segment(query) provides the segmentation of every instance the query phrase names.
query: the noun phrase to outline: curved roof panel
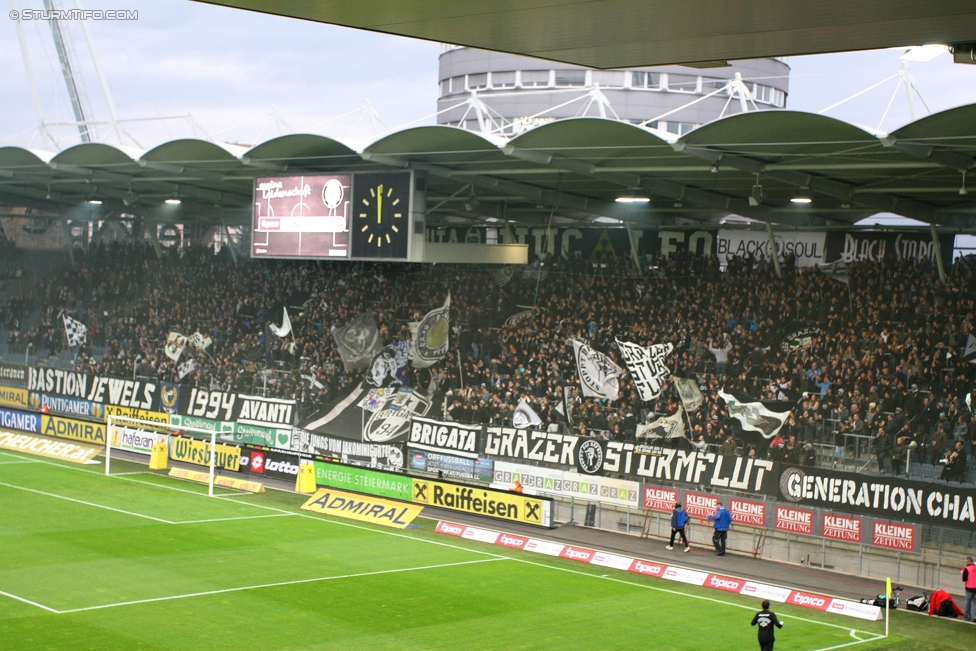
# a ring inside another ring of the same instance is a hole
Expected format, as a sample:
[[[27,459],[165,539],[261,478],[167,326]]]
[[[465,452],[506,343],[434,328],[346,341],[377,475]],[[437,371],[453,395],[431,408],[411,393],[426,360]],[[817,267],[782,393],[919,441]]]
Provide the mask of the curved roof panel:
[[[941,140],[962,138],[968,140],[971,146],[976,147],[976,135],[974,127],[976,123],[976,104],[972,104],[954,108],[924,117],[898,129],[890,134],[897,138],[919,140],[926,139]]]
[[[843,150],[852,146],[880,144],[874,136],[860,128],[837,119],[817,114],[787,110],[764,110],[737,114],[714,121],[690,132],[679,139],[680,143],[734,150],[753,153],[766,152],[770,154],[824,154]]]
[[[54,156],[49,152],[44,152],[27,149],[19,147],[0,147],[0,167],[40,166],[45,164]],[[40,156],[46,154],[46,159]]]
[[[211,162],[227,162],[236,161],[237,156],[229,151],[227,147],[214,142],[198,139],[181,139],[161,144],[148,151],[140,159],[145,161],[160,162],[177,164]]]
[[[385,136],[366,147],[363,153],[397,156],[407,156],[412,160],[441,164],[499,159],[505,159],[499,148],[505,141],[499,138],[469,131],[455,127],[436,125],[410,128]]]
[[[271,160],[287,163],[295,161],[300,161],[311,163],[318,161],[325,163],[330,159],[352,156],[358,157],[357,152],[345,144],[336,140],[319,135],[307,134],[290,134],[275,138],[255,146],[245,153],[245,157],[250,159]]]
[[[134,163],[134,159],[128,154],[116,147],[100,143],[83,143],[69,148],[55,155],[50,162],[82,166],[122,165]]]

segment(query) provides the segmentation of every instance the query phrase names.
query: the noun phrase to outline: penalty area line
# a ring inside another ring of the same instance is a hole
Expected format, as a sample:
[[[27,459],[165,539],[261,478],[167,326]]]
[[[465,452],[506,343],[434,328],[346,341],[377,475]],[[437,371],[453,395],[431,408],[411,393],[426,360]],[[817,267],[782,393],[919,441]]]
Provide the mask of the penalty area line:
[[[0,594],[14,600],[36,607],[55,614],[60,614],[60,611],[22,597],[4,591],[0,591]]]
[[[452,567],[506,560],[502,558],[489,558],[458,562],[403,568],[312,578],[222,589],[177,595],[129,601],[57,611],[41,606],[58,614],[66,614],[158,602],[252,590],[301,584],[390,574]]]

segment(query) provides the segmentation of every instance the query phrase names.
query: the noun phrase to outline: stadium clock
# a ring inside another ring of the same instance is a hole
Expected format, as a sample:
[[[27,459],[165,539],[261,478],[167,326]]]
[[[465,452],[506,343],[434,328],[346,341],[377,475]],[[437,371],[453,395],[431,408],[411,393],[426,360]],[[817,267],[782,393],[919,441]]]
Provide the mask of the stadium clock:
[[[410,173],[362,173],[355,175],[354,184],[352,231],[352,258],[404,259],[408,258],[409,229]]]

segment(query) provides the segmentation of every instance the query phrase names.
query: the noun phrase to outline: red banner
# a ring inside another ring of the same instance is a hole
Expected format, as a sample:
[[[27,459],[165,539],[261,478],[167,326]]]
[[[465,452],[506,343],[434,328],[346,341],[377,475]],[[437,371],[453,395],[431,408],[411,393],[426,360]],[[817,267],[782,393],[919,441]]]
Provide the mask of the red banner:
[[[798,533],[808,535],[813,535],[813,522],[814,512],[810,510],[784,506],[776,506],[775,528],[778,530],[793,533]]]
[[[879,521],[874,521],[872,535],[872,545],[879,547],[901,551],[914,552],[918,535],[917,526],[900,523],[891,523]]]
[[[687,492],[685,495],[685,509],[690,517],[704,518],[715,513],[718,507],[720,499],[715,495]]]
[[[737,523],[750,526],[761,527],[765,526],[766,516],[766,504],[762,502],[732,498],[730,501],[730,511],[733,521]]]
[[[841,541],[856,543],[862,543],[862,538],[863,522],[861,518],[843,515],[824,513],[822,523],[822,530],[821,535],[825,538]]]
[[[671,512],[677,500],[678,493],[676,489],[662,488],[646,485],[643,488],[643,504],[645,509],[664,512]]]

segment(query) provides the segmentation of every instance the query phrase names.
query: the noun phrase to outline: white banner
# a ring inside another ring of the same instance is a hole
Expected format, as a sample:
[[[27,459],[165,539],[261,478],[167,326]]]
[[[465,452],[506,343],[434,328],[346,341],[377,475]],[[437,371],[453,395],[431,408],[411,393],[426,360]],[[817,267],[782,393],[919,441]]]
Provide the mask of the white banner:
[[[670,369],[664,364],[664,359],[673,351],[674,347],[672,343],[656,344],[646,347],[616,339],[616,343],[630,372],[634,383],[643,401],[649,401],[658,397],[661,393],[664,383],[671,373]]]
[[[567,497],[634,507],[639,507],[638,498],[641,484],[635,482],[582,474],[541,467],[530,466],[499,461],[495,461],[492,488],[507,490],[512,488],[516,479],[520,481],[526,493]]]
[[[587,345],[572,339],[577,365],[578,375],[584,397],[590,397],[605,398],[614,402],[619,396],[619,384],[618,377],[623,374],[623,370],[612,361],[609,357]]]
[[[153,443],[167,443],[169,437],[165,434],[140,428],[112,425],[111,430],[111,444],[113,448],[143,454],[150,455]]]
[[[726,266],[728,259],[735,256],[744,257],[751,256],[758,259],[771,260],[771,247],[767,232],[758,230],[754,231],[721,229],[718,233],[717,246],[717,256],[720,266]],[[796,256],[796,265],[801,268],[822,264],[824,259],[826,232],[773,231],[780,259],[791,253]]]

